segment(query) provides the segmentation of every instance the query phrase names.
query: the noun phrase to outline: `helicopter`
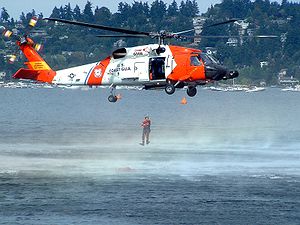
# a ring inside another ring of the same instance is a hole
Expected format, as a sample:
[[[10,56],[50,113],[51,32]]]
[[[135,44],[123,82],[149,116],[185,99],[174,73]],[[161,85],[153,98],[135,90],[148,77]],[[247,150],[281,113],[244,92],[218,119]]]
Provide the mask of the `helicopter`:
[[[151,44],[118,49],[101,61],[60,70],[54,71],[38,53],[39,44],[37,44],[29,37],[28,32],[17,40],[16,44],[28,60],[25,64],[27,68],[20,68],[12,77],[16,79],[26,79],[58,85],[64,85],[79,86],[83,85],[94,86],[110,86],[109,102],[116,102],[118,98],[115,93],[116,86],[139,86],[147,90],[162,88],[168,95],[172,95],[176,89],[187,87],[186,91],[188,96],[193,97],[197,94],[197,86],[206,84],[211,82],[236,78],[239,74],[238,71],[230,70],[221,64],[211,55],[197,49],[165,44],[165,39],[171,39],[184,40],[189,37],[182,35],[195,30],[193,29],[177,32],[168,32],[164,31],[156,32],[145,32],[107,26],[57,18],[44,18],[44,20],[56,22],[121,33],[121,35],[97,35],[98,37],[115,38],[144,38],[146,37],[159,40],[157,44]],[[236,22],[236,18],[221,22],[209,25],[203,28]],[[38,19],[34,18],[29,23],[30,27],[34,27]],[[10,31],[6,30],[3,35],[12,35]]]

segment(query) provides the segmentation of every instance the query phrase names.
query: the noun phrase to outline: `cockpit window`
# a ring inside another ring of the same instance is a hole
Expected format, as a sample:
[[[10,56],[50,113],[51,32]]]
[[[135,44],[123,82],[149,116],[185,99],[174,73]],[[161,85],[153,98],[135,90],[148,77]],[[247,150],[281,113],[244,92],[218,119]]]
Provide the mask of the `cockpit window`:
[[[205,53],[201,53],[200,56],[202,59],[205,65],[210,64],[220,64],[219,61],[212,56]]]
[[[191,59],[191,66],[201,66],[202,64],[199,58],[197,57],[199,56],[191,56],[190,61]]]

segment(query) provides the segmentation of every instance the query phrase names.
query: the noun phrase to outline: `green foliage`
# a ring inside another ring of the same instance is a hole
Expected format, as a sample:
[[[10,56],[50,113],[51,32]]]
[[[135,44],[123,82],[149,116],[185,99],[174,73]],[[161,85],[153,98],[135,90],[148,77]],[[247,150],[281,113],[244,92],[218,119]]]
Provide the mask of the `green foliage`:
[[[167,10],[167,16],[170,17],[177,17],[179,14],[179,10],[177,2],[174,0],[173,1],[169,6]]]
[[[1,15],[0,19],[2,19],[0,21],[3,22],[9,22],[9,19],[10,17],[5,7],[2,7],[1,10]]]
[[[82,18],[83,16],[83,21],[88,22],[93,22],[94,20],[94,15],[92,9],[92,5],[90,1],[87,1],[87,4],[85,5],[85,9],[84,7]]]

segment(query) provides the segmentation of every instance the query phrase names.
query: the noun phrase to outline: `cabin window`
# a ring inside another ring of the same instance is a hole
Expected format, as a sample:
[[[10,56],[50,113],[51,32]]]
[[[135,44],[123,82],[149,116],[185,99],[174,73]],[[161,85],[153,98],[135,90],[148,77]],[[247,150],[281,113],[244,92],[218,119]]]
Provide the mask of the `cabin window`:
[[[125,48],[123,48],[115,50],[112,54],[113,58],[116,59],[122,58],[126,56],[127,52]]]
[[[191,66],[201,66],[202,64],[198,57],[199,56],[191,56],[190,61]]]

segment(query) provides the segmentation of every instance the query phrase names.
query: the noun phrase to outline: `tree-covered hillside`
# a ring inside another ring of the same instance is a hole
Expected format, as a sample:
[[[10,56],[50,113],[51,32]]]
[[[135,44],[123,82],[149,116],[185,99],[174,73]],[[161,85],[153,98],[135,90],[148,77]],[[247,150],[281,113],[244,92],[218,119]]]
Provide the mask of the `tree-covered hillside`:
[[[51,17],[87,22],[116,27],[128,28],[140,31],[157,31],[164,30],[176,32],[193,28],[193,19],[198,17],[205,20],[204,26],[232,18],[237,18],[243,20],[238,23],[207,28],[202,31],[201,35],[231,35],[235,38],[201,38],[200,42],[191,46],[205,50],[208,46],[212,48],[217,56],[226,66],[240,70],[240,82],[254,82],[265,81],[269,84],[276,83],[278,72],[285,67],[290,75],[300,78],[300,4],[284,1],[280,3],[263,0],[252,1],[248,0],[225,0],[221,3],[210,7],[207,12],[200,15],[196,0],[186,0],[179,3],[174,1],[169,5],[160,0],[155,0],[151,4],[137,1],[131,4],[120,2],[116,13],[112,13],[108,8],[100,5],[93,5],[88,1],[82,10],[78,5],[74,6],[70,4],[54,7]],[[31,35],[36,42],[44,43],[44,49],[41,53],[46,59],[53,69],[60,69],[85,63],[97,61],[107,56],[115,49],[122,46],[131,46],[150,43],[155,43],[156,40],[144,39],[97,38],[96,34],[108,34],[108,32],[61,24],[40,20],[36,28],[40,32]],[[42,14],[36,15],[35,11],[22,13],[17,21],[11,18],[6,9],[2,7],[1,11],[0,26],[11,28],[17,28],[15,32],[22,30],[22,27],[26,27],[29,20],[33,15],[43,18]],[[5,70],[10,73],[15,72],[17,68],[21,66],[22,58],[14,65],[6,64],[4,56],[16,51],[12,43],[5,39],[0,39],[0,71]],[[253,37],[253,35],[266,35],[269,34],[278,35],[278,38],[266,39]],[[194,40],[187,40],[183,42],[170,41],[171,44],[190,46]]]

